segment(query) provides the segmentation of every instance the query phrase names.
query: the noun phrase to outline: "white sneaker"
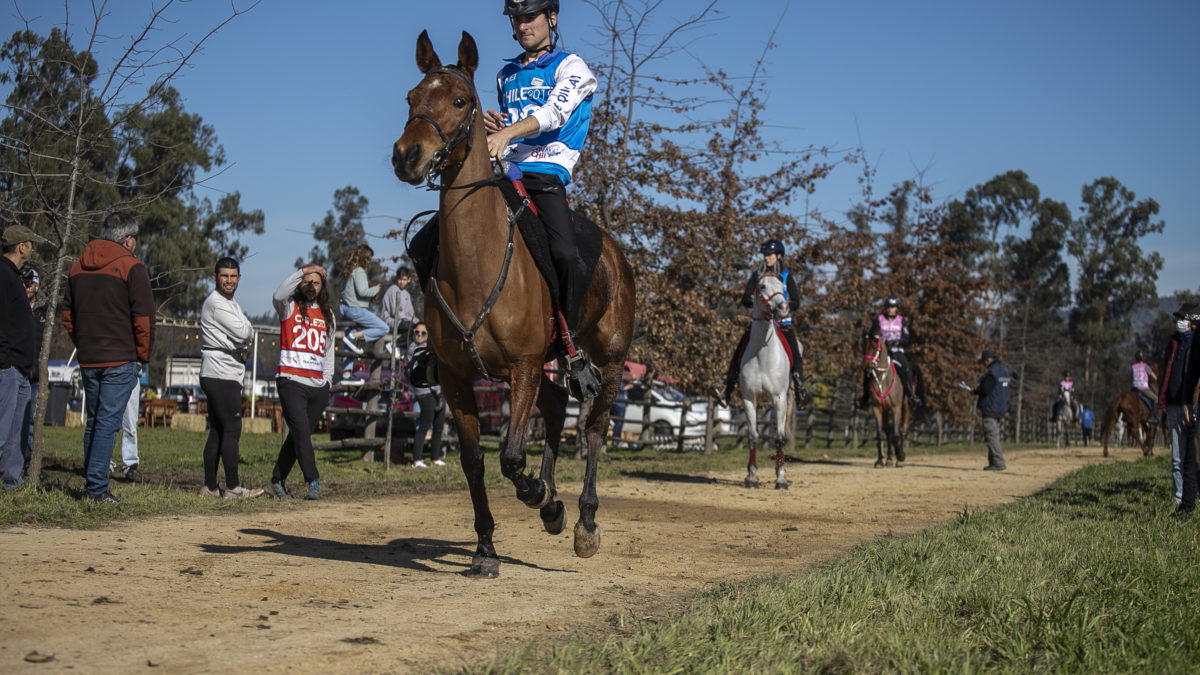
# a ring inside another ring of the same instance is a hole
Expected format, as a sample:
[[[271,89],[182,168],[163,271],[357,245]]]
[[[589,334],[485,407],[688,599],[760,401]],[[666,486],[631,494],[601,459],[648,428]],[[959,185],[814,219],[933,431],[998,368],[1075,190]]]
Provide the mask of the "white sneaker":
[[[414,468],[428,468],[428,465],[421,460],[418,460],[412,464],[413,469]]]
[[[358,346],[349,335],[344,335],[342,339],[342,343],[352,352],[359,355],[363,354],[363,349]]]
[[[215,490],[209,490],[206,486],[202,486],[201,490],[199,492],[199,496],[222,497],[221,492],[219,488]]]
[[[223,495],[224,499],[247,499],[260,496],[265,493],[263,489],[248,489],[242,485],[235,488],[226,490]]]
[[[442,467],[446,466],[446,462],[440,459],[438,459],[433,461],[433,465],[435,466]]]

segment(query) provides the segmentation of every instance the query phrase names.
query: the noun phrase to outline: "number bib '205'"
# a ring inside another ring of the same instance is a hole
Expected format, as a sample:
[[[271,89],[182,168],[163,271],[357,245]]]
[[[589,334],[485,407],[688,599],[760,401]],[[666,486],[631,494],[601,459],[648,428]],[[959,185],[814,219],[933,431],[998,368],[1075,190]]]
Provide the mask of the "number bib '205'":
[[[320,379],[324,377],[324,362],[329,338],[326,321],[321,317],[319,308],[305,306],[294,302],[290,313],[281,323],[281,348],[277,373],[309,378]],[[316,310],[316,317],[308,314],[314,309]]]

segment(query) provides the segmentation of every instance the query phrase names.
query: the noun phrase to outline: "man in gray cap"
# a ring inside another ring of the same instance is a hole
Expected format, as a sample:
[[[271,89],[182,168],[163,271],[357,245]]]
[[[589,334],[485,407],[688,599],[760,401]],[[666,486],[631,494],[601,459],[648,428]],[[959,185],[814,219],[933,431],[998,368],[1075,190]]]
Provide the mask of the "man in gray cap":
[[[979,361],[986,368],[985,372],[979,379],[978,385],[971,391],[979,398],[977,405],[982,417],[984,434],[988,452],[988,463],[983,470],[990,471],[1004,471],[1006,466],[1001,447],[1001,421],[1006,412],[1008,395],[1010,387],[1010,376],[993,350],[984,350]]]
[[[21,486],[24,462],[21,439],[25,412],[31,396],[30,380],[36,361],[36,323],[28,301],[20,269],[34,258],[35,243],[47,242],[27,227],[14,224],[3,231],[3,254],[0,262],[0,316],[6,317],[0,323],[0,486],[5,490]]]
[[[1193,336],[1200,319],[1200,307],[1193,303],[1187,303],[1174,313],[1176,321],[1175,332],[1166,346],[1160,371],[1162,376],[1159,382],[1158,409],[1164,417],[1163,430],[1171,445],[1173,496],[1177,508],[1173,517],[1189,517],[1194,510],[1197,492],[1197,479],[1195,425],[1195,394],[1200,373],[1200,361]]]

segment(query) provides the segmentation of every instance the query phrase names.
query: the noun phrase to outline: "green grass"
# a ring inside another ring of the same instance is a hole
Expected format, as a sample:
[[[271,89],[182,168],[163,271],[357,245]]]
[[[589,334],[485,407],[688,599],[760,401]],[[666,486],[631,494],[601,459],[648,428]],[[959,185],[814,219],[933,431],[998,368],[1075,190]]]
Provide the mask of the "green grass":
[[[1179,522],[1168,517],[1174,506],[1167,495],[1168,459],[1159,458],[1087,467],[1033,496],[991,512],[964,511],[956,521],[904,538],[888,537],[860,546],[838,560],[797,576],[780,576],[724,586],[695,599],[682,613],[648,620],[612,634],[566,645],[538,643],[471,670],[492,673],[675,673],[679,672],[766,673],[920,672],[925,673],[1130,672],[1195,673],[1200,654],[1200,566],[1195,561],[1200,525],[1195,519]]]

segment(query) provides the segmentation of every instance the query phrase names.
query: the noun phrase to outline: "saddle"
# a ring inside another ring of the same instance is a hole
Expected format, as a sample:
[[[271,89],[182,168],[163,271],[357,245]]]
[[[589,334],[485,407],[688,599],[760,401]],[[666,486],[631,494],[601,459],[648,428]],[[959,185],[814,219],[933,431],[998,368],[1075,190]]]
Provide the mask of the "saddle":
[[[780,323],[777,321],[772,321],[772,327],[781,343],[788,360],[789,370],[794,369],[796,356],[792,351],[790,343],[783,333]],[[737,350],[736,359],[740,363],[744,356],[745,351],[748,345],[750,332],[748,328],[744,333],[742,338],[739,342]]]
[[[1135,390],[1133,391],[1138,397],[1147,407],[1149,412],[1153,413],[1155,409],[1156,405],[1156,401],[1153,401],[1139,391]]]
[[[511,181],[501,180],[498,185],[509,207],[510,212],[518,214],[517,227],[537,267],[548,287],[553,302],[557,305],[559,295],[558,280],[550,254],[545,225],[532,209],[524,207],[523,199]],[[577,211],[572,210],[572,220],[578,254],[575,262],[579,266],[581,283],[574,290],[574,296],[568,300],[575,305],[582,303],[596,269],[602,249],[602,231],[600,227]],[[438,239],[437,216],[435,215],[415,234],[409,244],[408,251],[422,287],[426,286],[433,274],[438,252]]]

